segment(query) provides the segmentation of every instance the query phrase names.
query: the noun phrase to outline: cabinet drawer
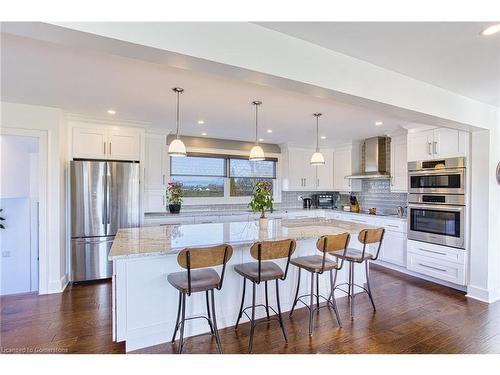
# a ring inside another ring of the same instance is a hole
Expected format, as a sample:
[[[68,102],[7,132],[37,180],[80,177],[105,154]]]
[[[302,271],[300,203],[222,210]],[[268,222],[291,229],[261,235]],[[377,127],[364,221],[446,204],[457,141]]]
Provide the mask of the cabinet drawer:
[[[435,259],[437,261],[444,261],[454,263],[461,265],[465,265],[465,251],[463,250],[457,249],[436,245],[415,241],[410,240],[408,243],[408,252],[422,257]]]
[[[453,263],[409,252],[407,255],[407,268],[410,270],[436,278],[460,285],[465,285],[465,266],[462,264]]]
[[[396,232],[405,233],[407,232],[407,223],[404,221],[388,220],[384,220],[379,223],[379,225],[383,226],[386,230],[387,231],[392,231]]]

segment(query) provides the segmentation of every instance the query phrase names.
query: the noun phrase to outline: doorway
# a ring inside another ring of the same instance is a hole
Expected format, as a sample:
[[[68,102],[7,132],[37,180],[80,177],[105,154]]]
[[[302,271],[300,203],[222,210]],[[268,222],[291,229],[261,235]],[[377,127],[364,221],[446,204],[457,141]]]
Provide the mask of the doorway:
[[[39,291],[39,209],[40,175],[39,171],[40,159],[40,151],[39,138],[30,136],[0,134],[0,214],[2,227],[0,227],[0,295],[34,292]]]

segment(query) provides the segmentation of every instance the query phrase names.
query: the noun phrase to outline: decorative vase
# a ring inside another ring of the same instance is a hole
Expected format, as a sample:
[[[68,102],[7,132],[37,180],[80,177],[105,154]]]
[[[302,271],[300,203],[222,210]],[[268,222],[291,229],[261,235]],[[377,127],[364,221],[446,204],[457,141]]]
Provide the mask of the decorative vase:
[[[262,230],[266,229],[267,231],[268,225],[268,218],[259,218],[259,228]]]
[[[179,204],[169,204],[168,206],[171,214],[176,214],[180,213],[181,205]]]

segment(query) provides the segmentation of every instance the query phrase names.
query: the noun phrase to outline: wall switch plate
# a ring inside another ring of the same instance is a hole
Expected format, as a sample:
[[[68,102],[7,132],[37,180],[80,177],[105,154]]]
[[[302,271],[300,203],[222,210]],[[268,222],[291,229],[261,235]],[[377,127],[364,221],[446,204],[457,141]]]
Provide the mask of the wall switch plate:
[[[10,251],[2,251],[2,257],[6,258],[11,256],[11,255]]]

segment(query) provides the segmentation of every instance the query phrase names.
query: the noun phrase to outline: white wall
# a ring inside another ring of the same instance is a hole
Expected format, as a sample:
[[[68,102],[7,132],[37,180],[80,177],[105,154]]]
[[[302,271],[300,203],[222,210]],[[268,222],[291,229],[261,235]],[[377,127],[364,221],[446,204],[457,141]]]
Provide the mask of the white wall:
[[[65,160],[67,140],[65,119],[61,110],[56,108],[2,102],[1,121],[2,130],[14,129],[18,131],[27,130],[37,130],[46,135],[47,143],[47,160],[42,160],[43,164],[47,166],[46,217],[47,233],[40,232],[40,241],[44,241],[47,251],[46,259],[39,258],[41,271],[46,273],[46,285],[40,285],[40,293],[54,293],[62,291],[67,283],[66,260],[66,233],[65,210]],[[40,280],[45,279],[40,273]]]

